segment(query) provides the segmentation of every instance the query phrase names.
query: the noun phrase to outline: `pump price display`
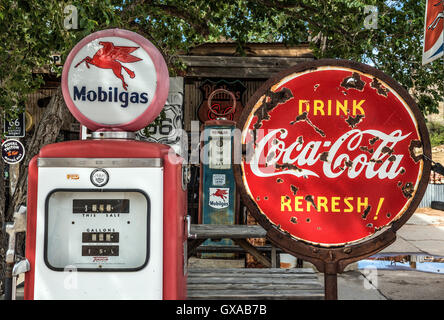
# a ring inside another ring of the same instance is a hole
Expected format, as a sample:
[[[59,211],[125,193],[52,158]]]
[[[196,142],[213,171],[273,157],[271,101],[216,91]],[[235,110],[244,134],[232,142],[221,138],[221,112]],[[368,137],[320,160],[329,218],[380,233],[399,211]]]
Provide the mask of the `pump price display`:
[[[45,261],[48,267],[57,271],[63,271],[66,266],[75,266],[79,271],[120,270],[125,271],[141,269],[147,264],[149,252],[149,233],[148,229],[150,210],[149,199],[146,194],[138,190],[130,191],[62,190],[57,190],[49,194],[46,203],[47,226],[45,232]]]
[[[82,256],[118,256],[119,254],[119,246],[82,246]]]
[[[73,199],[73,213],[129,213],[129,199]]]

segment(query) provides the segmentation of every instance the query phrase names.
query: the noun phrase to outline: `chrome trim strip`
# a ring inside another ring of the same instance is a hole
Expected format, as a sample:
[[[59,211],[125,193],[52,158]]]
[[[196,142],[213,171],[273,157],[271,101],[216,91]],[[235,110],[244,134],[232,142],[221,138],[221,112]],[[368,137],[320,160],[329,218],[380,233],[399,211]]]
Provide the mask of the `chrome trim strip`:
[[[163,167],[163,160],[160,158],[38,158],[38,167],[77,167],[100,168],[110,168],[133,167]]]
[[[111,131],[103,131],[99,132],[92,132],[91,134],[91,138],[94,139],[117,139],[134,140],[136,136],[137,135],[133,132],[129,132]]]

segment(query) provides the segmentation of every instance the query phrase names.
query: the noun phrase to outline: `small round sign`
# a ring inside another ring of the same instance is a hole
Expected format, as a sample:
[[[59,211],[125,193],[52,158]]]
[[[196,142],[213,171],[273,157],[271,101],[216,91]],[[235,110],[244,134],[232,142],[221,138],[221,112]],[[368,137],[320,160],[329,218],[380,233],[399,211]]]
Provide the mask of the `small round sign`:
[[[62,90],[65,101],[70,111],[77,120],[92,131],[102,130],[135,131],[145,127],[158,116],[167,99],[169,86],[169,78],[167,66],[161,54],[151,42],[138,34],[130,31],[118,29],[110,29],[96,32],[84,38],[72,49],[64,65],[62,76]]]
[[[14,164],[18,163],[22,161],[25,155],[25,149],[23,145],[20,141],[13,139],[9,139],[5,141],[1,144],[2,156],[3,161],[4,161],[9,164]]]
[[[91,173],[90,177],[91,183],[97,187],[101,187],[105,186],[108,182],[109,180],[109,176],[108,172],[104,169],[96,169]]]
[[[395,222],[410,216],[418,205],[426,189],[430,164],[424,161],[422,154],[430,156],[430,144],[423,116],[406,90],[385,74],[369,66],[344,60],[320,60],[296,66],[277,75],[265,83],[250,99],[238,123],[246,153],[240,165],[235,166],[236,179],[244,201],[257,220],[268,230],[280,232],[282,240],[287,238],[313,245],[326,247],[350,245],[371,237],[379,231]]]

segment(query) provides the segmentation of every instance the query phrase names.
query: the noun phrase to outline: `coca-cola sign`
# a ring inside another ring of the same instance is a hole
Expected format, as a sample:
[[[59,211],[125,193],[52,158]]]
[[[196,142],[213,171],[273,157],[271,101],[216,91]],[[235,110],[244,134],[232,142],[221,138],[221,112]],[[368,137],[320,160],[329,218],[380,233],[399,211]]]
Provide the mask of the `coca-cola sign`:
[[[390,78],[375,69],[361,64],[338,60],[321,60],[288,70],[271,79],[250,99],[238,125],[242,133],[242,142],[245,146],[246,153],[236,170],[238,183],[243,191],[243,197],[250,210],[264,227],[276,229],[293,239],[321,246],[341,246],[368,238],[416,208],[424,192],[418,187],[425,184],[423,154],[430,154],[428,135],[421,113],[407,92]]]

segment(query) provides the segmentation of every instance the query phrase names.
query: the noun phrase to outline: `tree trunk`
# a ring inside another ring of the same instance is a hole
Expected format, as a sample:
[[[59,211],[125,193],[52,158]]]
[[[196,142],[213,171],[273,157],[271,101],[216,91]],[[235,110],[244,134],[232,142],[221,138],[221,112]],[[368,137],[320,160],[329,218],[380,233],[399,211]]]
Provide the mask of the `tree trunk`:
[[[54,143],[64,122],[70,115],[69,110],[66,106],[62,94],[61,87],[59,87],[51,99],[38,124],[36,124],[33,135],[27,142],[25,146],[26,154],[24,159],[20,164],[18,179],[15,189],[8,208],[4,208],[4,196],[0,201],[0,210],[2,227],[5,221],[12,221],[13,212],[18,209],[21,204],[26,206],[27,194],[27,186],[28,164],[33,157],[38,154],[41,148],[47,144]],[[3,231],[1,234],[1,246],[0,251],[1,255],[0,276],[0,281],[4,279],[4,267],[5,261],[4,256],[7,246],[7,237]],[[17,254],[24,256],[23,248],[24,246],[24,237],[17,237]],[[4,191],[3,178],[0,184],[0,192]],[[3,165],[2,163],[0,170]]]
[[[5,179],[4,181],[5,175],[5,163],[2,158],[0,161],[0,222],[0,292],[4,292],[5,262],[5,257],[7,245],[7,237],[5,231],[4,233],[5,228],[6,214],[5,209],[6,211],[6,198]],[[3,132],[3,120],[2,122],[3,117],[1,117],[0,122],[0,133]]]
[[[47,106],[42,118],[39,122],[29,143],[26,147],[26,155],[24,160],[20,167],[19,176],[15,190],[11,200],[11,204],[8,209],[8,214],[13,212],[21,205],[26,205],[27,185],[27,175],[28,165],[30,161],[40,150],[44,146],[51,143],[54,143],[65,119],[69,116],[69,111],[64,102],[61,88],[59,87]]]

